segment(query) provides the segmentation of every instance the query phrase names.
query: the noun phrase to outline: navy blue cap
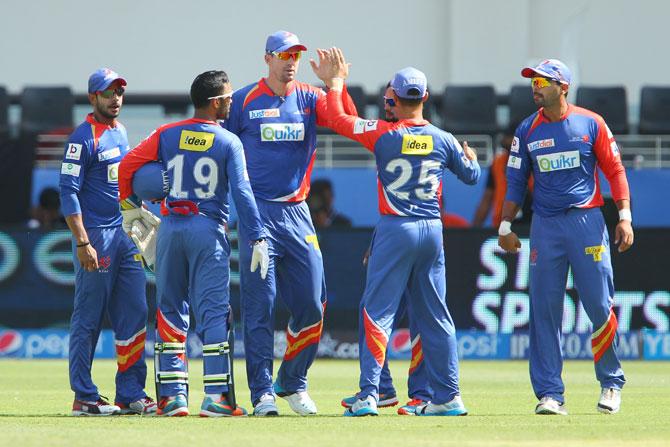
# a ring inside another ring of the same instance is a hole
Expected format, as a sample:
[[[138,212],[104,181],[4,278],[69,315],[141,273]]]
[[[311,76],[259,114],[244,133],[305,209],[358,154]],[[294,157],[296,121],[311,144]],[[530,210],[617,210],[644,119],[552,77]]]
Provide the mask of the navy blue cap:
[[[305,51],[308,49],[299,42],[298,36],[288,31],[280,30],[268,36],[266,41],[265,52],[282,52],[291,49],[295,49],[301,51]]]
[[[538,76],[547,78],[568,85],[571,83],[571,72],[565,64],[559,60],[555,59],[546,59],[535,67],[526,67],[521,71],[521,75],[526,78],[530,78]]]
[[[108,68],[100,68],[91,74],[88,81],[88,92],[93,93],[106,90],[114,81],[119,80],[122,86],[128,85],[127,84],[126,80],[119,75],[119,74]]]
[[[134,174],[132,181],[133,192],[142,200],[146,200],[151,201],[160,200],[167,196],[169,189],[169,179],[160,162],[150,162],[140,167]]]
[[[391,86],[397,96],[407,99],[419,99],[425,96],[427,89],[427,80],[425,74],[419,70],[412,67],[407,67],[397,72],[396,72],[391,82]]]

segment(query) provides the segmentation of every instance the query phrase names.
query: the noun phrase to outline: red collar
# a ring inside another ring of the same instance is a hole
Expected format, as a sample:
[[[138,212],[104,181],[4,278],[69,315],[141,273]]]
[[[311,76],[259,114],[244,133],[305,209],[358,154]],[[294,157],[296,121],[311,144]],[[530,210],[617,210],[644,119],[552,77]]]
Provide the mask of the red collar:
[[[89,113],[86,117],[86,121],[91,124],[97,126],[103,126],[109,129],[115,128],[118,127],[118,122],[116,119],[113,121],[113,125],[109,125],[104,123],[102,123],[96,120],[93,113]]]
[[[258,84],[261,92],[269,96],[279,96],[286,97],[292,94],[296,89],[296,81],[290,81],[287,85],[286,93],[283,95],[276,95],[272,90],[267,83],[267,78],[261,78]]]
[[[571,113],[573,110],[573,105],[568,103],[568,107],[565,113],[561,116],[557,122],[565,120]],[[554,121],[550,121],[544,113],[544,108],[539,109],[539,115],[542,122],[550,123]]]
[[[430,124],[430,122],[424,119],[403,119],[405,120],[400,120],[399,123],[406,127],[424,126]]]

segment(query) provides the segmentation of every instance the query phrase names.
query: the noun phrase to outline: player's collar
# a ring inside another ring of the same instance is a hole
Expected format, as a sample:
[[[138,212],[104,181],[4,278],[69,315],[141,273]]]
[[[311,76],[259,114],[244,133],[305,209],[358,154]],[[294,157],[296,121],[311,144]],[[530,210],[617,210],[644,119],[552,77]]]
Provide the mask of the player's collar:
[[[399,121],[399,122],[403,124],[403,126],[407,127],[424,126],[430,124],[430,122],[424,119],[406,119]]]
[[[573,105],[569,103],[568,102],[568,107],[565,113],[561,116],[557,122],[563,121],[564,120],[571,114],[573,110]],[[542,122],[550,123],[553,121],[550,121],[544,113],[544,107],[539,110],[539,115]]]
[[[91,124],[97,126],[104,126],[110,129],[118,127],[118,120],[114,119],[112,125],[107,124],[97,121],[93,113],[89,113],[86,117],[86,121]]]
[[[269,96],[281,96],[275,94],[272,90],[267,83],[267,78],[262,78],[259,82],[259,88],[261,92]],[[293,80],[287,83],[286,93],[281,97],[286,97],[292,94],[296,89],[296,81]]]

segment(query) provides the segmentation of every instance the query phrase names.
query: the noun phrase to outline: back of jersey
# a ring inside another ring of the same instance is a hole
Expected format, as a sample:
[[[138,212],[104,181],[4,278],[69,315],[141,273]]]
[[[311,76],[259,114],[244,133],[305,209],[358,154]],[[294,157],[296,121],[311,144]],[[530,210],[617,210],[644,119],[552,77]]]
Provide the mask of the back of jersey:
[[[457,140],[450,134],[430,124],[404,126],[401,121],[386,132],[381,134],[374,145],[379,181],[379,201],[380,213],[392,215],[441,218],[441,202],[443,178],[445,169],[450,169],[465,183],[475,183],[479,175],[479,165],[468,160]]]
[[[234,135],[213,122],[194,119],[189,119],[160,129],[159,142],[159,156],[168,172],[170,187],[167,202],[180,201],[191,201],[197,205],[200,213],[206,216],[224,220],[228,220],[229,210],[228,197],[229,185],[227,169],[231,152],[242,151],[241,143]]]

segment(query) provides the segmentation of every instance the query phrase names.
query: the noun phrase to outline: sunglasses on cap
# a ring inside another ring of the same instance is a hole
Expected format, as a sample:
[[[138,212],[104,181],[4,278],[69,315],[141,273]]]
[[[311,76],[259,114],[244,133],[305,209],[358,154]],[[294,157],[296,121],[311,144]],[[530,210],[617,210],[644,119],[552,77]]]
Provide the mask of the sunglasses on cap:
[[[279,60],[286,61],[292,59],[296,62],[300,60],[302,52],[298,51],[299,52],[287,52],[289,51],[275,52],[268,52],[278,58]]]
[[[384,96],[383,98],[385,103],[386,104],[390,107],[395,107],[396,105],[396,103],[394,99],[393,98]]]
[[[125,88],[121,87],[117,87],[117,88],[100,91],[96,92],[105,99],[110,99],[115,94],[120,97],[122,97],[123,96],[125,92]]]
[[[232,97],[233,93],[232,91],[231,92],[224,94],[210,97],[206,98],[209,100],[216,99],[224,99]]]
[[[552,85],[552,80],[542,77],[534,77],[532,78],[531,79],[531,86],[539,89]]]

